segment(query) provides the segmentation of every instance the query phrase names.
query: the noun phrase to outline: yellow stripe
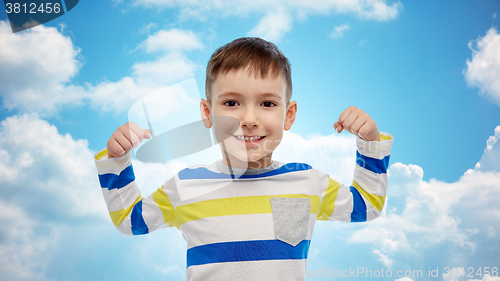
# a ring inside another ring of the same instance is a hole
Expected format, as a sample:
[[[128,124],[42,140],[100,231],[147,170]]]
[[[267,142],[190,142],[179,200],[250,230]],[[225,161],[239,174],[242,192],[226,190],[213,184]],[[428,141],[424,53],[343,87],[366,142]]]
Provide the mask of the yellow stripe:
[[[170,201],[168,197],[164,192],[162,188],[158,188],[157,191],[154,192],[152,196],[155,203],[157,204],[161,211],[163,215],[165,223],[166,223],[171,227],[175,226],[175,217],[174,208]]]
[[[391,137],[383,135],[380,135],[380,140],[382,141],[386,140],[390,140],[391,138]]]
[[[139,201],[143,199],[142,195],[139,195],[139,196],[135,202],[125,209],[117,210],[118,211],[109,212],[111,218],[114,225],[117,226],[128,216],[132,209]]]
[[[107,149],[106,149],[102,151],[95,156],[95,159],[98,160],[102,159],[103,157],[108,155],[108,153]]]
[[[270,198],[276,197],[295,198],[309,198],[311,207],[310,213],[318,214],[320,210],[320,203],[319,196],[315,195],[285,194],[287,195],[267,196],[259,196],[237,197],[217,199],[198,202],[176,207],[176,226],[179,227],[184,223],[204,218],[221,216],[255,214],[272,213]]]
[[[321,212],[316,219],[321,220],[328,220],[328,219],[332,214],[334,210],[335,206],[335,201],[338,195],[339,185],[339,183],[333,180],[329,177],[329,185],[325,193],[325,195],[322,202],[321,203]]]
[[[373,206],[378,210],[382,210],[384,206],[385,202],[386,195],[382,196],[375,195],[371,194],[369,194],[363,189],[353,180],[352,184],[371,204]]]

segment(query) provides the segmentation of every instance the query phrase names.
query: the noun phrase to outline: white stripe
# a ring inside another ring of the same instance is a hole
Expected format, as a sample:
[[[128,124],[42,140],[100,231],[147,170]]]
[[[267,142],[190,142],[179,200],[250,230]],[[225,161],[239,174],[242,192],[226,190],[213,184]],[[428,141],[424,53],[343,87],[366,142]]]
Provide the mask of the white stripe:
[[[200,167],[205,167],[209,170],[213,172],[220,173],[220,172],[217,168],[217,164],[216,166],[217,161],[213,162],[209,165],[198,165],[190,166],[195,168]]]
[[[230,184],[232,184],[232,179],[204,179],[202,180],[196,179],[194,180],[179,180],[176,185],[180,200],[183,201],[198,197],[217,190]],[[203,181],[203,184],[200,184],[200,181]]]
[[[380,216],[380,211],[377,210],[373,208],[371,209],[367,209],[367,221],[373,220],[374,219]]]
[[[261,261],[256,261],[234,262],[208,264],[189,267],[186,272],[188,281],[197,281],[201,280],[206,281],[231,281],[235,280],[242,281],[253,281],[257,280],[262,281],[275,281],[279,280],[296,281],[303,281],[306,268],[306,260],[265,260]]]
[[[351,222],[351,213],[346,213],[342,214],[334,216],[333,215],[329,217],[328,221],[336,221],[347,222]]]
[[[335,201],[335,207],[333,212],[329,219],[334,220],[341,220],[334,217],[339,217],[343,218],[347,213],[349,216],[349,222],[350,220],[350,214],[352,213],[353,207],[353,197],[351,191],[350,193],[350,188],[342,184],[340,184],[337,197]]]
[[[193,197],[181,202],[171,202],[175,206],[188,204],[202,201],[233,197],[258,196],[270,196],[286,194],[320,195],[323,191],[324,187],[319,187],[317,179],[315,175],[309,173],[314,173],[313,170],[307,170],[305,171],[292,172],[285,174],[271,177],[241,180],[237,180],[233,183],[228,184],[214,191],[207,193],[202,196]],[[179,180],[176,183],[179,193],[189,194],[198,190],[200,186],[203,194],[203,188],[211,189],[213,186],[222,185],[221,182],[225,183],[228,181],[215,179]],[[166,190],[171,187],[165,187]],[[190,191],[191,187],[194,191]]]
[[[136,184],[134,180],[124,187],[119,189],[115,189],[109,190],[106,188],[101,188],[103,192],[103,195],[108,207],[108,211],[111,212],[116,211],[127,208],[135,202],[141,193]]]
[[[382,159],[390,154],[391,148],[393,141],[393,137],[391,134],[380,132],[380,134],[387,136],[392,138],[390,140],[372,141],[365,141],[357,137],[356,141],[357,143],[357,149],[359,153],[365,156],[378,159]]]
[[[236,215],[228,216],[210,217],[188,222],[181,225],[180,229],[187,238],[187,245],[188,249],[197,246],[208,244],[224,242],[249,241],[254,240],[271,240],[275,239],[274,230],[274,225],[272,213],[260,214]],[[309,214],[308,227],[305,240],[311,240],[313,229],[316,218],[316,214]],[[217,231],[209,231],[215,226],[217,226]]]
[[[321,202],[322,202],[324,197],[326,194],[326,190],[328,189],[330,182],[328,175],[323,173],[318,170],[314,169],[316,176],[316,177],[318,180],[318,186],[321,191],[319,194],[320,203]]]
[[[132,154],[127,152],[124,156],[116,158],[97,160],[96,161],[94,156],[94,160],[97,167],[99,175],[108,174],[108,173],[112,174],[119,175],[120,172],[129,166],[130,166],[132,159]]]
[[[386,195],[387,189],[387,173],[378,174],[361,167],[356,164],[354,175],[354,179],[367,193],[382,196]]]
[[[118,231],[125,235],[133,235],[131,227],[131,221],[130,216],[127,216],[117,227]]]
[[[151,195],[144,199],[143,200],[143,212],[142,212],[144,220],[147,226],[148,226],[149,232],[151,232],[164,227],[168,227],[169,226],[165,221],[163,215],[163,214],[158,206],[154,201],[152,197],[152,195]]]

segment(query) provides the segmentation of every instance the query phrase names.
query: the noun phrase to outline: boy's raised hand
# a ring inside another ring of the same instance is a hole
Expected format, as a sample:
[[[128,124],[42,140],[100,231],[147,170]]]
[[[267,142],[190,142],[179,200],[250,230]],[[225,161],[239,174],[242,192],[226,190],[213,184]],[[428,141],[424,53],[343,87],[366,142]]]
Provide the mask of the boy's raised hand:
[[[144,139],[151,139],[151,131],[148,129],[144,130],[136,124],[132,122],[128,122],[117,129],[110,138],[107,143],[108,158],[119,157],[123,156],[123,155],[139,145]]]
[[[339,117],[339,120],[333,124],[335,129],[339,134],[344,129],[366,141],[380,141],[380,137],[378,129],[376,124],[372,118],[366,113],[362,110],[353,106],[349,106]]]

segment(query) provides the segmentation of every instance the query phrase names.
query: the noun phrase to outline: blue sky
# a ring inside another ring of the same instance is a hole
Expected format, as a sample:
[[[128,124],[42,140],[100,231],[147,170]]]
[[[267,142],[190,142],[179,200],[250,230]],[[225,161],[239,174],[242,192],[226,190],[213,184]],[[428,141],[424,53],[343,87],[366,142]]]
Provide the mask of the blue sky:
[[[105,209],[91,155],[104,147],[108,138],[118,126],[126,122],[128,108],[141,97],[167,85],[195,77],[199,89],[204,89],[205,67],[210,55],[218,47],[241,36],[260,36],[275,42],[291,62],[294,88],[293,98],[298,102],[298,117],[288,136],[290,143],[307,143],[317,154],[321,147],[344,147],[332,157],[352,159],[354,140],[348,133],[334,134],[333,123],[349,104],[362,108],[377,122],[379,129],[395,136],[391,157],[388,203],[384,216],[370,224],[317,223],[308,265],[308,269],[363,267],[371,269],[422,269],[426,275],[429,267],[500,267],[498,237],[500,181],[500,128],[500,42],[499,27],[500,3],[496,1],[353,1],[349,3],[332,0],[315,3],[304,1],[219,1],[215,2],[160,0],[82,1],[69,13],[42,26],[14,34],[10,33],[6,11],[0,8],[0,121],[0,186],[2,193],[0,200],[0,273],[12,280],[111,280],[152,279],[183,280],[184,250],[180,234],[173,230],[163,230],[144,237],[125,237],[114,230]],[[145,193],[167,179],[160,176],[163,166],[147,166],[137,162],[138,178],[143,177]],[[311,152],[304,148],[293,155],[281,151],[279,160],[297,160]],[[349,179],[349,166],[333,172],[326,168],[333,178]],[[471,279],[483,279],[475,274]]]

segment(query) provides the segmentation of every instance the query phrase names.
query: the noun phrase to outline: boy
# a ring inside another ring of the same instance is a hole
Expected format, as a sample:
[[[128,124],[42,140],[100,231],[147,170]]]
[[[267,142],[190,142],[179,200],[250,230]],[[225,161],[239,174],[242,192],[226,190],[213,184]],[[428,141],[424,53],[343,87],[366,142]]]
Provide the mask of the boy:
[[[150,196],[143,199],[134,181],[130,150],[144,139],[150,138],[152,132],[139,128],[135,123],[128,123],[118,128],[107,143],[107,148],[96,154],[96,163],[103,192],[113,223],[122,233],[132,235],[145,234],[164,227],[178,227],[187,242],[187,280],[304,280],[298,272],[305,272],[307,255],[315,220],[334,220],[354,222],[371,220],[379,216],[384,204],[387,185],[386,173],[393,136],[380,132],[371,117],[361,110],[352,106],[345,110],[333,125],[339,134],[343,129],[357,135],[357,161],[352,186],[346,187],[304,163],[282,163],[272,160],[272,153],[282,139],[283,130],[289,130],[295,120],[297,105],[291,98],[292,89],[290,65],[287,59],[274,44],[258,38],[239,38],[216,50],[207,64],[206,99],[200,101],[202,120],[207,128],[218,125],[215,116],[230,116],[239,122],[239,130],[230,133],[221,146],[222,159],[210,165],[187,168],[181,171]],[[177,184],[196,187],[218,184],[223,187],[183,201],[179,196]]]

